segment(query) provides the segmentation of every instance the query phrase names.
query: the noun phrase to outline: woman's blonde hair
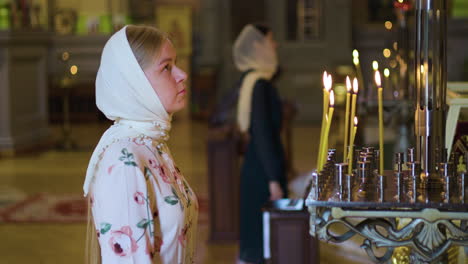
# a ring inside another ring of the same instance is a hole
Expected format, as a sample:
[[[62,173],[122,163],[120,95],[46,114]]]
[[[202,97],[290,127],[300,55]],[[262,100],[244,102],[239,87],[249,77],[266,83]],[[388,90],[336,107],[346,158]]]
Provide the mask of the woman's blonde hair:
[[[168,35],[165,33],[153,27],[141,25],[129,25],[126,29],[127,38],[134,55],[142,69],[146,69],[159,55],[163,45],[165,41],[169,40]]]
[[[159,57],[163,44],[170,39],[167,34],[151,26],[137,25],[130,25],[126,27],[126,36],[133,53],[141,68],[144,70],[153,63],[155,59]],[[91,194],[88,194],[87,204],[88,206],[87,229],[85,259],[85,263],[90,264],[97,264],[101,263],[101,257],[97,234],[99,231],[95,226],[91,209]]]
[[[92,208],[91,199],[91,195],[88,194],[87,201],[87,229],[86,241],[85,258],[85,263],[90,264],[101,264],[100,249],[97,234],[98,231],[95,226],[92,215],[91,206]]]

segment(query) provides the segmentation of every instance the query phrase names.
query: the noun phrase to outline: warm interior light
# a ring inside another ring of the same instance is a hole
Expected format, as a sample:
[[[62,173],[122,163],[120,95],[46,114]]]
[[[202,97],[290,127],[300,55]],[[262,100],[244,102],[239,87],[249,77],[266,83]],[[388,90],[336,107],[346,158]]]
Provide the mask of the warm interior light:
[[[72,75],[76,75],[78,71],[78,67],[76,65],[72,65],[70,68],[70,72]]]
[[[374,71],[377,71],[379,66],[377,61],[374,60],[372,63],[372,67]]]
[[[385,68],[384,71],[384,76],[388,78],[390,74],[390,72],[388,68]]]
[[[398,44],[399,43],[395,42],[393,44],[393,48],[396,52],[398,49]]]
[[[346,82],[347,92],[350,92],[352,88],[351,82],[349,76],[346,76]]]
[[[380,73],[379,71],[375,71],[375,82],[377,85],[377,87],[381,87],[381,80]]]
[[[353,59],[353,63],[354,65],[358,65],[359,63],[359,58],[358,57],[354,57]]]
[[[325,89],[327,90],[327,79],[328,73],[325,71],[324,71],[322,79],[324,88]]]
[[[63,61],[67,61],[69,58],[69,53],[65,51],[65,52],[62,53],[62,59]]]
[[[330,102],[329,100],[330,104],[330,107],[334,107],[334,93],[333,89],[330,93]]]
[[[405,1],[403,0],[398,0],[399,3],[403,3]]]
[[[386,21],[384,24],[384,25],[387,30],[391,30],[393,25],[392,26],[392,22],[390,21]]]
[[[354,78],[353,81],[353,90],[354,94],[357,94],[358,92],[358,82],[357,78]]]
[[[391,56],[391,52],[390,49],[386,48],[383,50],[383,54],[385,58],[389,58]]]

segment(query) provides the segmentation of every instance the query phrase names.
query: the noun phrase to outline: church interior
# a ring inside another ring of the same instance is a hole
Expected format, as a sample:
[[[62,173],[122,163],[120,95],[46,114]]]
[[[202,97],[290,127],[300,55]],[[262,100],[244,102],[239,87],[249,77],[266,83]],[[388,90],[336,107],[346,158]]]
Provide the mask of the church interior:
[[[283,142],[288,159],[289,203],[302,201],[299,210],[264,209],[270,219],[268,242],[264,241],[267,263],[420,263],[407,260],[396,261],[395,254],[404,254],[404,250],[395,250],[391,261],[379,262],[363,249],[366,240],[358,236],[336,243],[324,241],[311,225],[311,212],[324,204],[308,195],[313,188],[318,171],[326,157],[326,149],[334,149],[333,154],[345,158],[348,144],[344,140],[349,131],[347,76],[359,84],[359,93],[354,102],[355,114],[359,119],[352,138],[356,146],[369,146],[381,150],[379,170],[395,170],[395,153],[406,153],[409,147],[424,145],[417,136],[421,128],[416,106],[423,87],[418,86],[419,77],[436,68],[443,73],[433,81],[443,82],[444,93],[434,95],[433,99],[444,97],[445,112],[430,122],[431,132],[443,136],[446,154],[466,169],[468,153],[468,113],[463,108],[468,105],[463,99],[468,93],[468,0],[180,0],[0,0],[0,236],[0,263],[71,263],[84,263],[87,213],[87,206],[82,187],[91,154],[103,132],[112,124],[95,106],[95,80],[102,50],[109,37],[126,24],[148,24],[169,33],[178,54],[177,63],[188,75],[187,107],[173,116],[169,145],[176,162],[199,198],[200,212],[195,263],[213,264],[238,263],[239,172],[242,159],[237,150],[237,135],[212,125],[210,121],[224,95],[230,91],[240,76],[233,63],[232,48],[235,38],[247,23],[262,22],[271,28],[276,40],[281,72],[275,82],[281,98],[291,107],[288,118],[283,124]],[[462,231],[458,241],[444,235],[444,239],[450,241],[444,261],[432,250],[430,263],[468,263],[468,206],[465,176],[453,176],[460,198],[448,198],[446,203],[428,203],[432,209],[457,214],[454,225]],[[431,52],[436,54],[427,60],[429,66],[416,61],[425,42],[419,39],[418,3],[442,3],[446,24],[429,21],[443,30],[429,34]],[[333,77],[334,105],[333,119],[327,114],[330,97],[324,102],[324,70]],[[343,234],[348,230],[336,226],[331,232]],[[377,85],[374,78],[376,71],[382,74]],[[323,123],[329,121],[327,132],[322,131]],[[434,153],[444,153],[444,149],[433,148]],[[385,250],[375,254],[385,257]],[[325,135],[327,142],[322,148]]]

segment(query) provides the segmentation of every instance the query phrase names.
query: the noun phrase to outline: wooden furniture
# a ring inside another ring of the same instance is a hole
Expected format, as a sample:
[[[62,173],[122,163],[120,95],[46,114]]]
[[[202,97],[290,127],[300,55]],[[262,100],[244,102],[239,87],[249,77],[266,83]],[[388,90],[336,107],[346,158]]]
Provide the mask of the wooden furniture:
[[[319,263],[319,242],[309,234],[309,214],[303,207],[303,199],[282,199],[264,208],[264,255],[268,264],[299,263],[304,264],[315,263]],[[300,201],[300,208],[295,210],[284,210],[277,204]]]
[[[234,129],[229,127],[223,127],[219,128],[211,128],[208,135],[207,146],[209,182],[210,212],[210,241],[230,241],[237,240],[239,235],[239,182],[240,180],[238,147],[239,141]]]

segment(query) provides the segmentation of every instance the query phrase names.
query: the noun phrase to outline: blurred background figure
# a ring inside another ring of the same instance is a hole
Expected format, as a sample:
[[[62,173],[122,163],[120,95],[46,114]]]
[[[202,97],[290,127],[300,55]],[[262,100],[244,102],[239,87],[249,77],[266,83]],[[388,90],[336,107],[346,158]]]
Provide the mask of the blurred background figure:
[[[233,46],[233,59],[238,70],[242,72],[237,109],[237,121],[240,131],[244,134],[245,142],[245,155],[241,171],[240,196],[240,263],[263,263],[262,216],[261,208],[270,200],[282,199],[287,193],[285,157],[280,135],[282,118],[281,103],[277,90],[272,83],[272,79],[278,68],[278,61],[276,51],[276,44],[271,30],[266,26],[258,24],[248,24],[240,33]]]

